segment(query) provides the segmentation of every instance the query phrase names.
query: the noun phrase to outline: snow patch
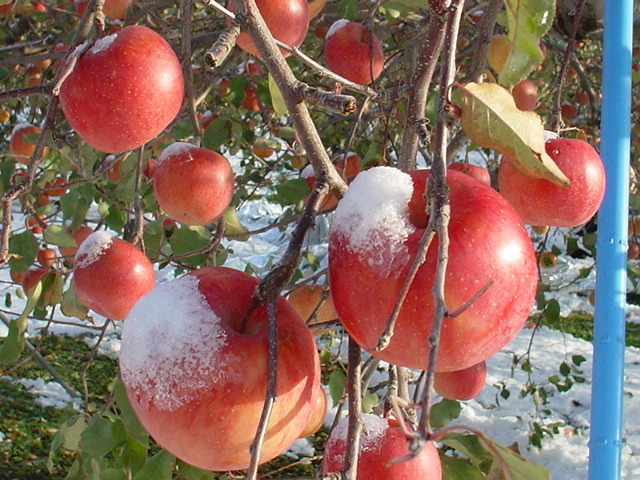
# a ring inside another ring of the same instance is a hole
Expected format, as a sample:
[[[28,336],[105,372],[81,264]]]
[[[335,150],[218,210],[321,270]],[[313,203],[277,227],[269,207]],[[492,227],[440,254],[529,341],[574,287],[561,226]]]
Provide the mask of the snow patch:
[[[112,235],[105,231],[96,231],[88,236],[80,246],[77,251],[74,269],[75,268],[85,268],[97,261],[113,243],[113,239]]]
[[[224,368],[215,359],[217,354],[226,344],[226,334],[220,324],[220,320],[212,311],[198,287],[198,278],[192,275],[187,275],[175,280],[159,285],[137,302],[124,323],[120,353],[120,363],[123,379],[129,390],[146,391],[150,401],[159,409],[173,411],[194,398],[200,389],[210,387],[225,375]]]
[[[19,379],[13,383],[19,384],[26,388],[32,395],[36,396],[35,404],[44,407],[52,407],[58,410],[64,409],[71,404],[75,409],[79,409],[82,401],[78,398],[73,398],[58,382],[48,382],[40,378],[37,379]]]
[[[328,30],[325,37],[325,40],[342,28],[348,24],[351,23],[349,20],[344,19],[340,19],[336,21],[335,21]]]
[[[109,48],[117,38],[117,34],[113,34],[101,38],[96,41],[90,50],[91,54],[97,54]]]
[[[158,159],[158,165],[167,158],[174,155],[180,155],[184,153],[188,153],[191,149],[198,148],[190,143],[184,142],[175,142],[164,149],[162,153]],[[190,160],[192,156],[189,154]]]
[[[387,274],[391,269],[404,264],[408,259],[408,253],[404,242],[416,229],[409,221],[408,205],[413,192],[413,181],[409,175],[395,168],[382,166],[361,172],[353,181],[337,208],[331,234],[344,237],[345,246],[353,252],[367,257],[370,266],[380,270],[381,274]]]
[[[385,433],[389,426],[386,419],[372,414],[363,414],[362,419],[363,427],[360,440],[360,452],[367,451],[374,451],[379,449]],[[331,433],[327,443],[327,450],[331,449],[330,445],[339,442],[346,443],[348,431],[348,417],[344,417],[339,422]],[[337,456],[338,462],[342,462],[344,455],[343,451]]]

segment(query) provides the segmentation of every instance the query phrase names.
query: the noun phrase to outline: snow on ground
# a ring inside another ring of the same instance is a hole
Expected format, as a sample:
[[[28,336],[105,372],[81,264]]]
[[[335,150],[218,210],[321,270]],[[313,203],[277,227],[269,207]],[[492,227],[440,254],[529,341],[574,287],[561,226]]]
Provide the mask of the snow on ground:
[[[488,361],[489,372],[487,386],[478,398],[465,403],[460,417],[456,422],[478,428],[493,438],[507,445],[517,442],[523,455],[548,467],[554,480],[581,480],[587,477],[591,364],[592,344],[542,327],[534,333],[534,329],[525,329],[507,346]],[[547,296],[558,299],[564,316],[573,311],[594,312],[585,295],[595,288],[595,271],[579,281],[575,280],[581,269],[593,266],[593,259],[578,260],[561,255],[557,266],[543,270],[543,281],[552,287]],[[640,349],[626,348],[625,417],[622,478],[628,480],[640,478],[640,425],[634,420],[640,417]],[[242,269],[249,264],[259,275],[270,269],[269,259],[278,259],[284,250],[289,231],[273,229],[246,242],[226,241],[224,245],[234,249],[225,266]],[[72,400],[57,383],[40,380],[13,379],[36,395],[38,405],[60,408]],[[280,207],[261,201],[246,202],[239,213],[243,223],[251,229],[262,227],[283,212]],[[573,355],[580,355],[586,359],[575,374],[586,378],[585,383],[576,383],[566,393],[558,393],[548,379],[553,375],[560,375],[559,366],[565,360],[570,363]],[[88,345],[93,346],[97,340],[95,326],[78,320],[73,325],[55,324],[48,327],[50,332],[73,335],[82,334]],[[328,220],[319,217],[316,229],[310,233],[307,246],[320,260],[321,265],[326,265],[326,246],[321,242],[327,236]],[[118,355],[120,326],[111,324],[100,345],[100,353],[114,357]],[[528,446],[533,422],[544,427],[559,423],[559,433],[543,438],[541,450]],[[546,405],[540,404],[539,397],[521,396],[520,389],[529,380],[549,391]],[[314,456],[313,447],[306,441],[296,442],[290,454],[297,457]],[[513,358],[525,355],[531,343],[529,358],[532,370],[530,376],[518,365],[512,370]],[[28,331],[32,336],[45,326],[46,322],[32,321]],[[629,306],[629,321],[639,321],[640,307]],[[15,293],[16,287],[2,282],[0,294]],[[171,278],[170,273],[158,272],[158,282]],[[510,390],[508,398],[500,396],[501,388]],[[555,236],[550,241],[562,245],[561,237]],[[0,322],[0,336],[6,335],[6,328]],[[13,295],[15,310],[21,300]],[[100,325],[103,319],[96,317],[96,324]],[[4,436],[0,431],[0,441],[4,441]]]

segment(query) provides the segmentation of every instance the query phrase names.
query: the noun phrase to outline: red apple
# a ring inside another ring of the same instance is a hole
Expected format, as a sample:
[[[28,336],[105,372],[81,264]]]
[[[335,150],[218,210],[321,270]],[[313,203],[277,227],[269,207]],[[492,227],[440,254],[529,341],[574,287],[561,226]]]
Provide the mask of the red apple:
[[[432,242],[412,284],[399,314],[390,345],[378,352],[373,352],[395,305],[406,276],[413,262],[427,223],[424,193],[429,171],[423,170],[407,173],[388,167],[378,167],[359,173],[336,209],[329,237],[329,282],[334,303],[340,319],[347,330],[360,345],[379,359],[410,368],[426,369],[428,365],[428,342],[434,314],[432,291],[437,260],[437,238]],[[443,322],[436,371],[453,371],[463,369],[487,359],[510,341],[522,327],[530,311],[537,287],[537,271],[535,255],[530,238],[516,212],[498,192],[460,172],[447,170],[447,180],[450,190],[449,252],[445,283],[445,302],[450,313],[462,308],[458,315]],[[484,288],[483,293],[469,303]]]
[[[46,194],[49,197],[59,197],[64,195],[68,190],[67,182],[65,178],[59,177],[52,181],[45,182]]]
[[[76,247],[58,247],[58,249],[65,262],[68,261],[73,261],[79,247],[89,235],[93,233],[93,229],[85,225],[81,225],[74,230],[71,234],[76,244]]]
[[[41,131],[40,127],[25,123],[20,123],[15,126],[12,132],[9,142],[9,154],[14,157],[17,162],[28,164],[31,156],[35,150],[35,141],[32,143],[28,143],[23,136],[28,134],[39,135]],[[46,146],[43,156],[48,152],[48,148]]]
[[[124,19],[128,9],[132,2],[132,0],[106,0],[104,4],[103,11],[106,18],[116,20]],[[90,0],[73,0],[73,3],[75,11],[79,16],[83,15]]]
[[[488,170],[480,166],[475,165],[464,162],[454,162],[447,168],[454,170],[464,173],[489,186],[491,186],[491,178]]]
[[[287,299],[303,320],[308,321],[315,314],[314,323],[330,322],[338,318],[331,296],[325,286],[305,284],[295,289],[288,295]]]
[[[153,178],[154,192],[159,205],[171,218],[182,223],[192,225],[208,225],[221,216],[232,200],[234,185],[234,177],[233,172],[226,158],[213,151],[182,142],[176,142],[165,149],[158,161]]]
[[[256,0],[256,4],[273,37],[287,45],[292,46],[299,47],[305,39],[309,26],[309,11],[307,0]],[[237,40],[237,45],[247,52],[259,58],[260,56],[254,43],[250,36],[247,32],[241,32]],[[236,7],[233,0],[226,5],[232,12],[236,12]],[[288,56],[289,53],[281,49],[284,56]]]
[[[525,79],[514,86],[511,92],[517,107],[521,110],[528,111],[532,111],[536,109],[538,98],[538,91],[536,85],[529,79]]]
[[[469,400],[479,395],[485,385],[487,372],[486,362],[482,361],[477,364],[458,371],[444,372],[435,372],[434,381],[434,388],[438,394],[445,398],[452,400],[461,400],[459,401]]]
[[[28,294],[32,288],[48,274],[51,270],[45,268],[35,267],[30,267],[24,275],[22,279],[22,287],[25,294]]]
[[[363,414],[362,418],[364,426],[361,435],[356,480],[442,480],[441,464],[437,449],[432,442],[426,442],[419,454],[409,461],[392,462],[409,454],[407,439],[395,419],[386,419],[370,414]],[[322,466],[323,474],[343,471],[346,447],[348,418],[344,417],[332,431],[326,443]]]
[[[562,118],[565,122],[570,123],[577,118],[579,112],[577,107],[573,103],[567,102],[563,102],[561,105],[561,114]]]
[[[95,312],[113,320],[123,320],[140,297],[147,293],[153,288],[155,279],[153,266],[147,257],[138,249],[128,242],[114,237],[103,231],[97,231],[88,236],[80,246],[76,255],[73,268],[73,279],[78,299]]]
[[[38,251],[36,257],[41,266],[47,268],[52,267],[55,263],[57,255],[55,250],[51,248],[43,248]]]
[[[83,140],[98,150],[110,153],[118,153],[138,148],[161,133],[175,117],[181,108],[184,91],[182,71],[179,60],[170,45],[158,34],[147,27],[132,25],[124,28],[116,33],[97,40],[93,47],[80,57],[73,71],[63,84],[59,96],[62,109],[68,122]]]
[[[335,167],[339,175],[348,183],[355,178],[362,169],[360,164],[361,160],[359,156],[353,153],[348,153],[340,158],[335,164]],[[315,187],[315,177],[312,165],[310,165],[301,172],[301,176],[305,178],[311,190]],[[338,199],[332,191],[325,198],[320,208],[322,210],[333,208],[338,204]],[[345,155],[346,157],[346,167],[345,164]]]
[[[384,57],[381,43],[377,36],[358,23],[340,19],[335,22],[329,29],[325,38],[324,53],[326,64],[330,70],[348,80],[361,85],[367,85],[374,81],[382,72]]]
[[[314,434],[323,426],[327,411],[327,396],[321,384],[317,389],[316,399],[314,403],[313,411],[308,423],[299,436],[299,438],[305,438]]]
[[[265,399],[268,365],[267,308],[263,305],[250,311],[251,299],[259,280],[242,272],[223,267],[207,267],[157,287],[137,303],[124,323],[120,360],[123,381],[133,408],[142,424],[159,444],[185,462],[204,469],[218,471],[245,469],[249,463],[249,447],[255,435]],[[273,407],[260,460],[266,462],[283,452],[301,433],[311,418],[320,386],[319,360],[315,343],[307,327],[283,297],[277,300],[278,339],[277,397]]]
[[[241,103],[242,107],[248,110],[253,111],[260,111],[260,106],[257,94],[255,88],[251,86],[247,86],[245,95]]]
[[[322,10],[326,4],[328,0],[308,0],[309,16],[310,20],[316,17]]]
[[[562,227],[572,227],[583,224],[595,214],[603,199],[605,187],[605,171],[600,157],[592,146],[582,140],[558,138],[547,141],[545,147],[547,153],[567,177],[570,181],[570,185],[564,188],[556,185],[548,180],[526,176],[518,172],[508,158],[503,158],[498,171],[499,190],[509,201],[517,211],[524,223],[532,225],[546,225]]]

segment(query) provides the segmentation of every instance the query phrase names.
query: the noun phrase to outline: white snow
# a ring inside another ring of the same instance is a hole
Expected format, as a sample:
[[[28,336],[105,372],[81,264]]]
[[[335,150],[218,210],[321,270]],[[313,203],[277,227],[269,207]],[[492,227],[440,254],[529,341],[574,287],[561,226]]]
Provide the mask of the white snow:
[[[325,40],[342,28],[350,23],[350,21],[345,19],[340,19],[336,21],[335,21],[328,30],[325,36]]]
[[[166,147],[161,154],[158,159],[158,164],[167,158],[174,155],[179,155],[188,152],[193,149],[198,147],[186,142],[174,142],[174,143]],[[190,157],[191,160],[191,154]]]
[[[93,54],[97,54],[109,48],[117,38],[117,33],[116,33],[103,37],[97,40],[89,51]]]
[[[366,255],[371,266],[385,273],[391,270],[391,266],[408,261],[408,253],[404,244],[408,237],[415,229],[408,219],[408,205],[413,192],[413,182],[409,175],[391,167],[376,167],[362,172],[354,179],[342,200],[338,204],[332,226],[332,235],[339,235],[346,248],[355,253]]]
[[[17,132],[25,128],[31,127],[35,126],[29,123],[23,122],[24,123],[19,123],[15,125],[12,131],[10,139],[11,138],[17,133],[15,132]]]
[[[75,260],[75,268],[85,268],[97,261],[109,248],[113,242],[113,238],[112,235],[105,231],[96,231],[89,235],[78,248]]]
[[[76,409],[80,408],[81,402],[79,398],[71,397],[58,382],[47,382],[41,378],[35,379],[20,379],[14,380],[9,377],[4,376],[0,376],[0,379],[8,381],[14,384],[19,384],[26,388],[30,393],[36,396],[35,403],[42,407],[52,407],[59,410],[71,405]]]
[[[215,316],[198,287],[198,278],[192,275],[187,275],[175,280],[159,285],[137,302],[124,323],[120,353],[120,363],[123,380],[129,389],[145,389],[156,406],[163,410],[174,410],[195,397],[199,389],[209,386],[226,374],[220,364],[213,361],[217,352],[226,344],[226,334],[220,324],[220,319]]]
[[[360,447],[361,451],[373,451],[378,449],[386,431],[389,425],[386,419],[377,415],[371,414],[362,414],[363,427],[360,440]],[[332,432],[327,442],[327,446],[338,441],[342,442],[346,441],[348,432],[348,418],[344,417],[338,423]],[[339,463],[344,454],[336,455]]]

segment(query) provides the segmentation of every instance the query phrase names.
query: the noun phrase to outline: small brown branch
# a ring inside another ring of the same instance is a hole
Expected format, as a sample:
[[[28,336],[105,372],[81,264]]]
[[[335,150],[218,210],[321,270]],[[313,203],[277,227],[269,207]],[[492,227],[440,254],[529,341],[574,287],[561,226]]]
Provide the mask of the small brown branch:
[[[52,95],[53,85],[49,83],[45,84],[28,87],[25,87],[7,91],[0,92],[0,101],[6,100],[12,98],[22,98],[35,95],[43,95],[50,96]]]
[[[138,245],[143,252],[145,251],[144,238],[143,208],[142,203],[141,188],[143,172],[144,145],[138,149],[138,153],[136,165],[134,191],[134,205],[133,203],[134,218],[131,244]]]
[[[343,95],[332,92],[325,91],[312,87],[300,81],[296,88],[297,93],[303,98],[327,110],[344,115],[352,114],[356,109],[356,102],[355,98],[349,95]]]
[[[451,319],[455,318],[461,314],[465,311],[480,297],[492,286],[494,282],[493,280],[489,280],[485,285],[468,300],[454,311],[446,313],[446,318]]]
[[[62,85],[72,72],[80,56],[88,50],[91,46],[90,42],[86,41],[69,51],[69,52],[62,64],[62,66],[58,73],[52,92],[53,96],[59,96]]]
[[[346,480],[356,480],[357,474],[360,440],[362,429],[362,419],[361,415],[362,409],[361,370],[361,347],[349,336],[348,355],[348,370],[347,374],[348,402],[348,424],[346,445],[346,449],[344,459],[344,473],[343,478]]]
[[[238,14],[234,18],[226,30],[222,32],[218,38],[205,54],[204,59],[207,67],[211,69],[219,67],[229,55],[236,43],[238,37],[241,31],[242,20],[243,22],[242,16]]]
[[[195,143],[200,146],[200,136],[201,132],[196,109],[195,92],[191,62],[192,52],[191,42],[192,18],[192,0],[181,0],[181,13],[182,17],[181,40],[181,60],[184,80],[185,94],[188,106],[188,111],[191,122],[194,128]]]
[[[562,92],[564,81],[576,43],[576,38],[580,25],[580,21],[586,5],[586,0],[578,0],[575,9],[575,14],[573,19],[571,35],[569,37],[560,68],[555,80],[551,88],[553,95],[553,105],[550,122],[550,130],[558,133],[563,126],[563,122],[561,114]]]
[[[276,299],[274,298],[267,301],[268,323],[268,374],[267,381],[266,396],[257,431],[253,441],[250,447],[251,458],[249,467],[246,476],[246,480],[255,480],[257,477],[257,472],[261,448],[266,434],[268,422],[273,408],[277,393],[277,378],[278,332],[276,305]]]

